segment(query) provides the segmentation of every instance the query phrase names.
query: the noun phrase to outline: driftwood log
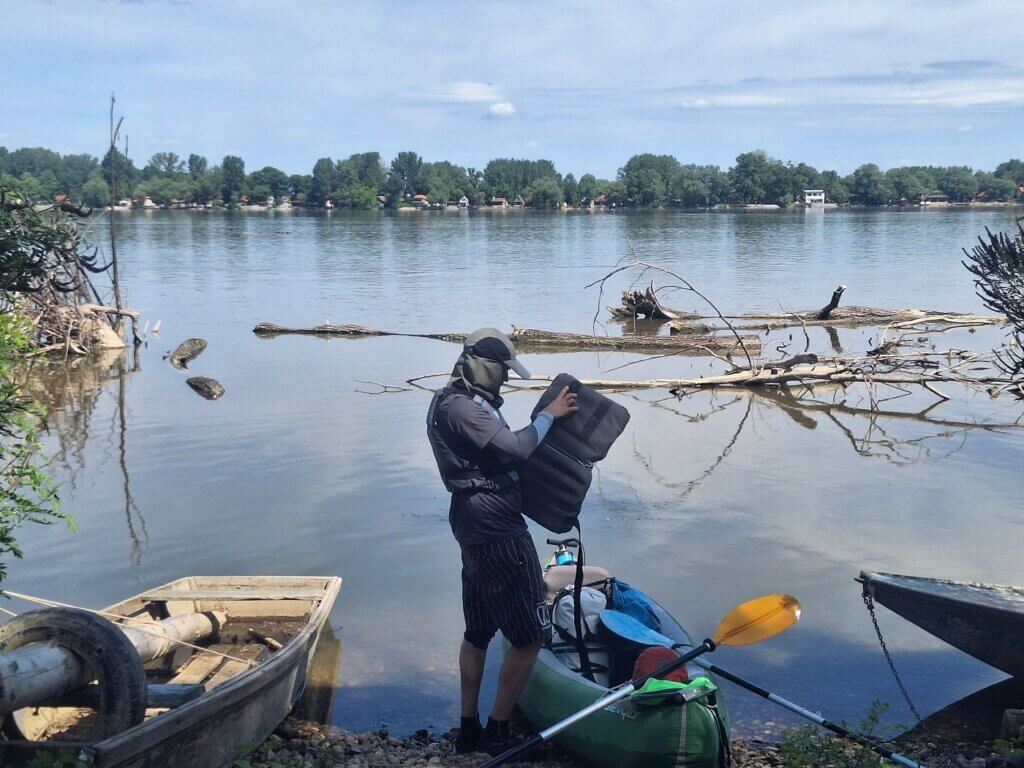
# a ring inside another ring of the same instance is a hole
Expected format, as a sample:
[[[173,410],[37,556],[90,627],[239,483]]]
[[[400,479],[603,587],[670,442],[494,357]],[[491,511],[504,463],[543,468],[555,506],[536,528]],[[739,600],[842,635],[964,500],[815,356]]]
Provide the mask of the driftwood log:
[[[735,336],[706,334],[656,335],[634,335],[612,336],[568,333],[513,327],[510,337],[522,352],[600,351],[607,350],[646,352],[656,351],[698,356],[734,352],[740,354],[740,346]],[[325,338],[336,337],[357,338],[361,337],[402,336],[433,339],[459,343],[465,340],[467,333],[422,334],[390,332],[354,324],[326,324],[304,328],[291,328],[264,322],[252,329],[255,334],[267,338],[287,334],[312,335]],[[760,350],[760,337],[753,335],[741,337],[749,350]]]
[[[725,315],[726,320],[755,321],[736,325],[739,330],[770,330],[801,325],[837,327],[889,326],[895,329],[926,325],[945,326],[971,326],[996,325],[1005,322],[1002,317],[906,308],[890,309],[858,306],[838,307],[846,287],[840,284],[834,291],[828,303],[821,308],[789,312],[746,313],[737,315]],[[621,321],[640,318],[668,321],[672,333],[708,333],[727,329],[711,327],[695,321],[719,318],[715,315],[705,315],[668,308],[659,301],[656,290],[652,285],[643,290],[624,291],[620,307],[607,307],[613,319]]]
[[[636,319],[641,318],[655,320],[677,320],[698,319],[698,314],[667,307],[661,303],[652,284],[643,291],[635,290],[624,291],[622,295],[622,305],[618,307],[608,307],[613,319],[620,320]]]

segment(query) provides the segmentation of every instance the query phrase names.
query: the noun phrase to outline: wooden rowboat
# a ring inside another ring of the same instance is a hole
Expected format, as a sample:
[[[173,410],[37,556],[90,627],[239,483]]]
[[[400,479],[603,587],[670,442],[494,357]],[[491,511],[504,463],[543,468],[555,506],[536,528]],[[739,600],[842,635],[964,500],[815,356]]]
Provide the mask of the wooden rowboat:
[[[101,768],[137,768],[159,766],[189,766],[193,768],[217,768],[228,765],[265,740],[292,709],[303,692],[314,649],[342,584],[339,577],[254,576],[250,577],[185,577],[110,606],[103,612],[135,620],[127,623],[115,618],[110,621],[128,627],[144,625],[138,620],[159,621],[182,615],[201,613],[226,617],[216,636],[203,644],[207,651],[184,646],[144,664],[148,696],[144,722],[94,742],[82,738],[96,712],[88,707],[87,690],[96,686],[85,686],[48,705],[17,710],[6,720],[5,739],[0,737],[0,765],[18,764],[43,752],[67,751]]]
[[[871,593],[876,601],[940,639],[982,661],[1015,677],[1024,677],[1024,596],[1024,586],[1011,586],[946,580],[862,571],[859,579]]]

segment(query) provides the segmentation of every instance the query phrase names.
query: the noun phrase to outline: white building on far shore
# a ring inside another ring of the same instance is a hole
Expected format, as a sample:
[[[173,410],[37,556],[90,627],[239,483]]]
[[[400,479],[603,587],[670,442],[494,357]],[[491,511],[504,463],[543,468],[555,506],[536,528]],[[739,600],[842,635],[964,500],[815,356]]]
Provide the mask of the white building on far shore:
[[[823,190],[807,189],[804,192],[804,203],[808,206],[825,206],[825,194]]]

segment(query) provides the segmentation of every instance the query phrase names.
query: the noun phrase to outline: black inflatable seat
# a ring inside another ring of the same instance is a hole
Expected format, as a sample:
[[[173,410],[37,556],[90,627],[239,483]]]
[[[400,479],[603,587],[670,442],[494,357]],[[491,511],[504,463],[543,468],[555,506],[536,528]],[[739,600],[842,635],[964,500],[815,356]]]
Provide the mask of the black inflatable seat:
[[[577,394],[577,412],[554,423],[544,441],[519,470],[524,513],[548,530],[558,533],[568,532],[576,525],[583,501],[591,485],[593,464],[603,459],[630,419],[628,409],[564,373],[557,376],[542,396],[532,412],[534,417],[550,403],[566,385]]]

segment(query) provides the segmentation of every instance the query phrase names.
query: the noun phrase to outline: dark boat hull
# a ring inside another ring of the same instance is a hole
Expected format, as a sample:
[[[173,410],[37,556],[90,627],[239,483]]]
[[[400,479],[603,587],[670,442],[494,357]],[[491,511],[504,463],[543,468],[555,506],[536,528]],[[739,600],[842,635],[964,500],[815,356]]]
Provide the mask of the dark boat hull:
[[[861,572],[861,581],[866,583],[876,601],[933,635],[985,663],[1016,677],[1024,677],[1024,587],[959,582],[882,573]]]

